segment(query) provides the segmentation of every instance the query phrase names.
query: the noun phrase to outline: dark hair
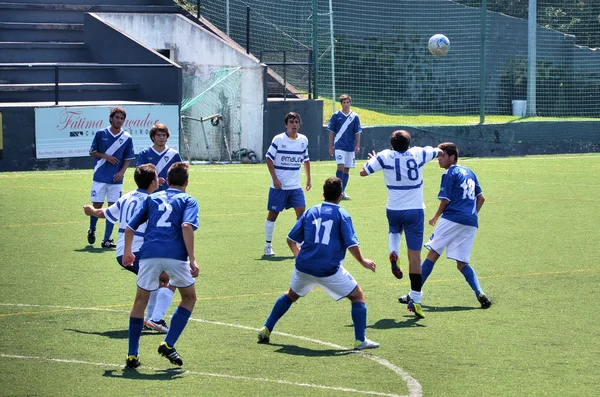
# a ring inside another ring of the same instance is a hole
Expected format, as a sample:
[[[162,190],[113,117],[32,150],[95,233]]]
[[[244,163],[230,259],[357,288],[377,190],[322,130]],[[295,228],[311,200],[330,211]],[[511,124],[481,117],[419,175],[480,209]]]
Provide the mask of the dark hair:
[[[115,107],[110,110],[110,118],[114,117],[116,113],[122,113],[125,119],[126,119],[126,112],[124,108],[120,107]]]
[[[341,96],[340,94],[339,100],[341,104],[344,100],[349,100],[351,103],[352,101],[351,97],[347,94],[342,94]]]
[[[171,135],[170,132],[168,128],[165,124],[159,123],[157,123],[151,128],[150,133],[150,137],[152,141],[153,143],[155,135],[159,132],[163,132],[166,133],[168,139]]]
[[[168,171],[167,181],[169,185],[178,186],[184,186],[188,180],[189,177],[188,164],[181,162],[177,162],[171,165]]]
[[[139,166],[135,168],[134,175],[134,179],[136,184],[138,188],[143,189],[148,189],[153,181],[157,178],[156,168],[152,163],[148,163]]]
[[[458,162],[459,155],[459,151],[455,144],[452,142],[445,142],[439,144],[438,147],[440,149],[444,152],[450,157],[451,156],[455,156],[455,163]]]
[[[295,112],[290,112],[288,113],[287,113],[284,119],[285,125],[287,125],[289,119],[297,119],[299,122],[299,124],[302,124],[302,120],[299,114]]]
[[[390,141],[391,145],[394,150],[400,152],[404,152],[409,149],[411,141],[411,135],[407,131],[403,130],[396,130],[391,134]]]
[[[325,182],[323,186],[323,192],[325,201],[332,202],[337,202],[337,201],[342,193],[342,182],[340,178],[334,177],[329,177]]]

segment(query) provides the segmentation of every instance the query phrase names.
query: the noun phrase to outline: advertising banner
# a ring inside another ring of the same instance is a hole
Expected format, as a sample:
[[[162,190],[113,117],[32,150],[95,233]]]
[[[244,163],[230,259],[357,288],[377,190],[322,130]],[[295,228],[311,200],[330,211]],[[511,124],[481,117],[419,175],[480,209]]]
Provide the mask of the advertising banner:
[[[109,119],[110,111],[114,106],[87,106],[83,107],[47,107],[35,109],[35,131],[36,153],[37,159],[80,157],[89,156],[89,150],[96,131],[109,127]],[[172,134],[166,145],[179,151],[179,110],[177,105],[128,105],[123,107],[127,114],[123,129],[129,132],[133,138],[134,148],[136,155],[141,150],[152,145],[149,135],[149,131],[154,124],[161,123],[166,124]]]

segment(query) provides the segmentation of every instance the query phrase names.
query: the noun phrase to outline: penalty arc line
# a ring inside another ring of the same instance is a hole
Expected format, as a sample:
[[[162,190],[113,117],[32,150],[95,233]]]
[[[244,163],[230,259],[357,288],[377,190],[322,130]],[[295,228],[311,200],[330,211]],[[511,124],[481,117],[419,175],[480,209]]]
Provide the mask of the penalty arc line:
[[[340,350],[346,350],[352,353],[371,360],[380,365],[381,365],[399,375],[406,384],[409,393],[407,397],[422,397],[422,387],[418,381],[409,375],[406,371],[385,359],[359,351],[349,350],[342,346],[328,342],[301,336],[279,332],[273,332],[272,334],[293,338],[318,344]],[[264,378],[255,378],[232,375],[216,374],[192,371],[183,371],[188,374],[234,379],[266,382],[340,391],[350,392],[368,395],[372,395],[392,397],[406,397],[401,395],[333,386],[317,385],[318,384],[294,382],[283,380],[275,380]],[[58,309],[98,311],[116,312],[122,313],[127,311],[117,309],[107,308],[81,307],[49,305],[0,303],[0,306],[27,307],[44,307]],[[72,360],[27,356],[11,355],[0,353],[0,357],[10,358],[40,360],[55,362],[73,363],[100,366],[109,366],[122,367],[122,365],[105,363],[96,363],[76,360]],[[230,327],[253,331],[258,331],[259,329],[247,326],[208,320],[190,318],[189,320],[201,323]],[[152,370],[163,370],[154,368],[145,367]]]

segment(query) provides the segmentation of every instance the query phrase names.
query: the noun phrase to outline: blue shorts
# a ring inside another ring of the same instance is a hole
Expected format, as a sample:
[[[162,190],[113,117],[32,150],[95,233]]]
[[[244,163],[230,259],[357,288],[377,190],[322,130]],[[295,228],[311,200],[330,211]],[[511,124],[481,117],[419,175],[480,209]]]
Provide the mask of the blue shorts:
[[[424,227],[424,209],[400,210],[386,210],[386,214],[388,219],[389,229],[389,233],[401,233],[405,232],[405,236],[408,249],[415,251],[421,251],[423,243]]]
[[[302,207],[306,207],[305,197],[302,188],[291,190],[286,190],[270,188],[268,199],[268,203],[267,210],[270,211],[281,212],[286,209],[293,208]]]
[[[132,272],[137,275],[139,271],[139,264],[140,256],[139,252],[133,253],[136,257],[132,266],[124,266],[122,260],[122,256],[119,256],[116,258],[118,263],[125,269]]]

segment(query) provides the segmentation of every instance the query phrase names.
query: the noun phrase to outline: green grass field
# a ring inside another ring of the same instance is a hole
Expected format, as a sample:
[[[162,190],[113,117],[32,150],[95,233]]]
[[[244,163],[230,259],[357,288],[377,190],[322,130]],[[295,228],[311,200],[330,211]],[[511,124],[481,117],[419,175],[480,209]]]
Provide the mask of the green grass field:
[[[265,165],[193,166],[189,191],[200,203],[200,228],[195,234],[201,274],[197,281],[198,301],[190,323],[176,346],[186,362],[180,371],[155,352],[162,336],[147,331],[142,336],[140,354],[143,365],[138,372],[122,370],[127,352],[128,313],[135,294],[135,276],[119,268],[112,251],[86,245],[88,221],[80,207],[88,202],[92,170],[0,173],[0,266],[4,286],[0,291],[0,379],[2,396],[160,395],[253,396],[596,396],[600,388],[600,300],[598,296],[600,281],[598,214],[600,158],[599,154],[461,159],[476,172],[486,196],[471,262],[494,306],[483,311],[454,263],[442,256],[425,286],[423,303],[427,318],[417,321],[396,298],[408,291],[409,281],[393,279],[387,260],[386,190],[381,174],[362,179],[354,169],[347,192],[354,198],[342,204],[351,213],[363,253],[378,263],[377,273],[366,271],[348,255],[345,265],[366,291],[368,311],[368,337],[381,343],[381,348],[363,353],[352,352],[353,333],[349,301],[334,302],[319,289],[297,302],[280,321],[268,345],[256,344],[256,336],[277,297],[287,288],[294,262],[284,239],[294,222],[292,211],[282,213],[275,228],[275,259],[262,259],[269,176]],[[441,171],[435,162],[425,165],[426,220],[434,213]],[[333,162],[312,162],[314,188],[306,194],[309,206],[320,202],[322,182],[335,171]],[[125,192],[134,188],[131,169],[126,176]],[[402,246],[401,263],[406,268],[406,250]],[[104,229],[102,220],[97,231],[101,235]],[[433,230],[426,224],[426,237]]]

